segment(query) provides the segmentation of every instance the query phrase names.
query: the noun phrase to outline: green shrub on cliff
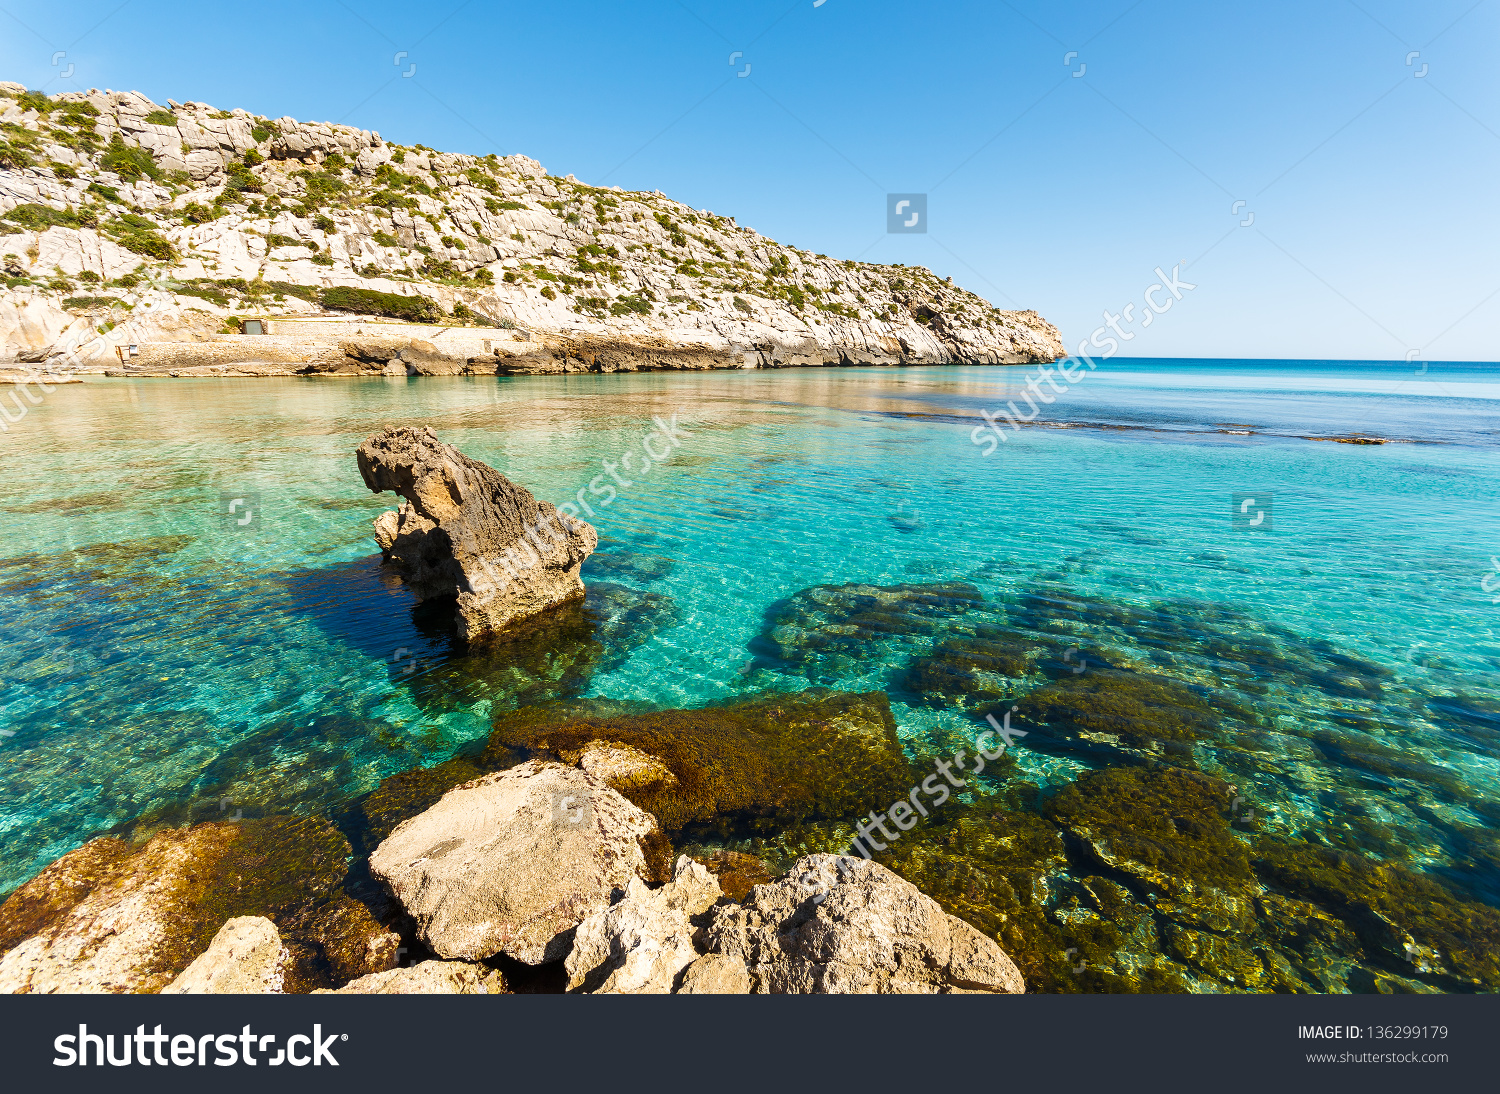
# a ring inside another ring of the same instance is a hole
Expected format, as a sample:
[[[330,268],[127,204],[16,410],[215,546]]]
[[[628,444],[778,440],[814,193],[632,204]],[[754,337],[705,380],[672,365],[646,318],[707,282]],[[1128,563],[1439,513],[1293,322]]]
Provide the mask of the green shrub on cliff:
[[[17,206],[6,213],[0,219],[12,222],[29,231],[44,231],[53,226],[78,227],[78,218],[73,212],[66,210],[56,210],[49,206],[36,203],[26,203]]]
[[[368,289],[339,286],[322,290],[318,301],[326,308],[383,316],[414,322],[433,323],[442,320],[442,310],[434,301],[424,296],[405,296]]]
[[[127,147],[117,134],[110,142],[100,161],[101,169],[113,172],[126,181],[135,181],[144,176],[155,180],[161,178],[161,172],[148,152],[143,149]]]
[[[178,123],[175,114],[168,110],[157,109],[147,114],[143,120],[148,124],[176,128]]]
[[[140,215],[127,213],[120,216],[105,229],[120,245],[133,252],[160,261],[172,261],[178,256],[176,250],[169,240],[160,235],[154,222]]]

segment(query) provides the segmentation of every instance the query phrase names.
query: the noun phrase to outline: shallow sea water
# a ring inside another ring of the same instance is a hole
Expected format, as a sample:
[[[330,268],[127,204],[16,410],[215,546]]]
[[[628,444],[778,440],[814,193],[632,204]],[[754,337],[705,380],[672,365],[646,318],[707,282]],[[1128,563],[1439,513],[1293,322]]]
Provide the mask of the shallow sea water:
[[[1416,869],[1469,872],[1451,832],[1500,829],[1500,603],[1500,415],[1500,367],[1482,365],[1117,360],[1106,362],[988,456],[970,439],[979,411],[1018,398],[1026,370],[995,368],[830,369],[528,378],[96,380],[56,389],[0,437],[5,476],[0,521],[0,893],[93,836],[149,814],[203,819],[346,802],[392,773],[443,759],[488,732],[490,707],[577,694],[679,707],[810,684],[890,692],[900,734],[913,745],[973,737],[983,722],[903,692],[900,672],[921,643],[875,643],[860,655],[799,666],[766,656],[762,635],[771,605],[815,585],[971,582],[1012,625],[1027,627],[1025,604],[1058,603],[1079,662],[1143,665],[1227,694],[1259,716],[1269,742],[1252,765],[1205,753],[1199,765],[1235,783],[1272,830],[1358,829],[1370,817],[1400,834]],[[551,501],[587,501],[602,547],[584,570],[610,641],[592,673],[543,693],[469,657],[435,616],[379,570],[369,522],[393,501],[364,489],[352,454],[357,443],[386,424],[420,424]],[[1258,636],[1317,670],[1243,688],[1208,646],[1229,631]],[[1330,765],[1327,751],[1278,745],[1277,725],[1364,735],[1380,746],[1381,764]],[[1067,783],[1099,758],[1021,744],[1014,753],[1024,777],[1045,789]],[[1117,605],[1182,624],[1172,642],[1076,606]],[[681,443],[643,473],[642,438],[675,414]],[[1377,447],[1306,438],[1353,434],[1388,439]],[[1329,686],[1324,670],[1353,672],[1356,686]],[[1257,499],[1240,522],[1231,517],[1243,495]],[[1441,768],[1453,778],[1438,789],[1423,773]],[[1497,904],[1496,882],[1468,884]]]

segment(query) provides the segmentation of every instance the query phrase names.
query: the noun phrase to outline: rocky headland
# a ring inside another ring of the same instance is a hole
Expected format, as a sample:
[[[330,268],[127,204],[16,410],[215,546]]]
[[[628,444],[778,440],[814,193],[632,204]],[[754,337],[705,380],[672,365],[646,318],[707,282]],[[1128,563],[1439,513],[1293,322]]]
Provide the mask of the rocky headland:
[[[389,143],[374,131],[222,110],[197,102],[157,104],[137,93],[92,90],[49,96],[0,82],[0,359],[57,373],[107,371],[138,375],[491,374],[869,364],[1024,363],[1053,360],[1064,353],[1056,329],[1033,311],[1004,311],[922,268],[844,261],[777,243],[729,218],[649,192],[631,192],[552,176],[525,155],[475,157]]]

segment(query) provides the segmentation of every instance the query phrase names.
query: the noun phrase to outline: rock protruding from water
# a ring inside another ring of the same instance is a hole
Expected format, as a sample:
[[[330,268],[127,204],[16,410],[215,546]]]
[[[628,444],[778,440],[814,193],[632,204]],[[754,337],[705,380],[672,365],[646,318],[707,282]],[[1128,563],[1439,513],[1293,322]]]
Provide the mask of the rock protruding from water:
[[[389,428],[358,446],[357,459],[365,484],[375,493],[390,490],[406,500],[404,505],[375,519],[375,537],[384,557],[421,599],[457,596],[460,634],[466,639],[499,632],[585,594],[578,570],[599,541],[595,528],[531,494],[494,469],[440,441],[431,429]]]
[[[651,880],[657,875],[650,862],[662,837],[654,817],[631,804],[602,780],[582,770],[556,763],[534,760],[453,788],[429,809],[397,826],[370,858],[371,873],[384,882],[416,922],[420,938],[440,957],[480,960],[502,953],[534,965],[564,957],[577,924],[609,907],[615,895],[634,879]]]
[[[284,992],[288,956],[275,925],[267,918],[259,916],[242,916],[228,920],[215,936],[208,949],[194,960],[172,983],[162,990],[162,994],[276,994]]]
[[[857,857],[815,854],[802,857],[783,880],[755,887],[745,904],[718,906],[702,937],[706,949],[745,962],[757,993],[826,994],[921,994],[963,992],[1022,993],[1025,987],[1019,970],[994,940],[952,915],[888,868]]]
[[[677,860],[672,881],[654,891],[638,879],[632,879],[622,900],[583,921],[577,929],[574,945],[565,962],[569,989],[601,994],[671,994],[677,975],[700,957],[693,944],[695,928],[691,920],[714,906],[724,894],[713,875],[702,865],[683,855]]]

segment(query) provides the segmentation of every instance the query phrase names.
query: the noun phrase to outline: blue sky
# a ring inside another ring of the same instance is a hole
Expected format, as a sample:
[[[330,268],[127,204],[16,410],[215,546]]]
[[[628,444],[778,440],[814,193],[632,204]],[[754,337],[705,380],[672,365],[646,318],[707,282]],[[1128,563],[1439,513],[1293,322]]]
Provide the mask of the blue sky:
[[[523,153],[586,182],[652,190],[728,215],[774,238],[828,255],[925,265],[1005,307],[1036,307],[1074,343],[1156,281],[1152,269],[1187,262],[1182,278],[1198,286],[1127,350],[1145,356],[1478,360],[1500,359],[1500,83],[1495,72],[1500,0],[1326,0],[1235,5],[1142,0],[917,4],[869,0],[527,4],[308,1],[227,6],[121,0],[34,3],[0,0],[0,76],[52,91],[96,86],[376,129],[389,139],[457,151]],[[930,232],[886,235],[885,193],[928,193]]]

